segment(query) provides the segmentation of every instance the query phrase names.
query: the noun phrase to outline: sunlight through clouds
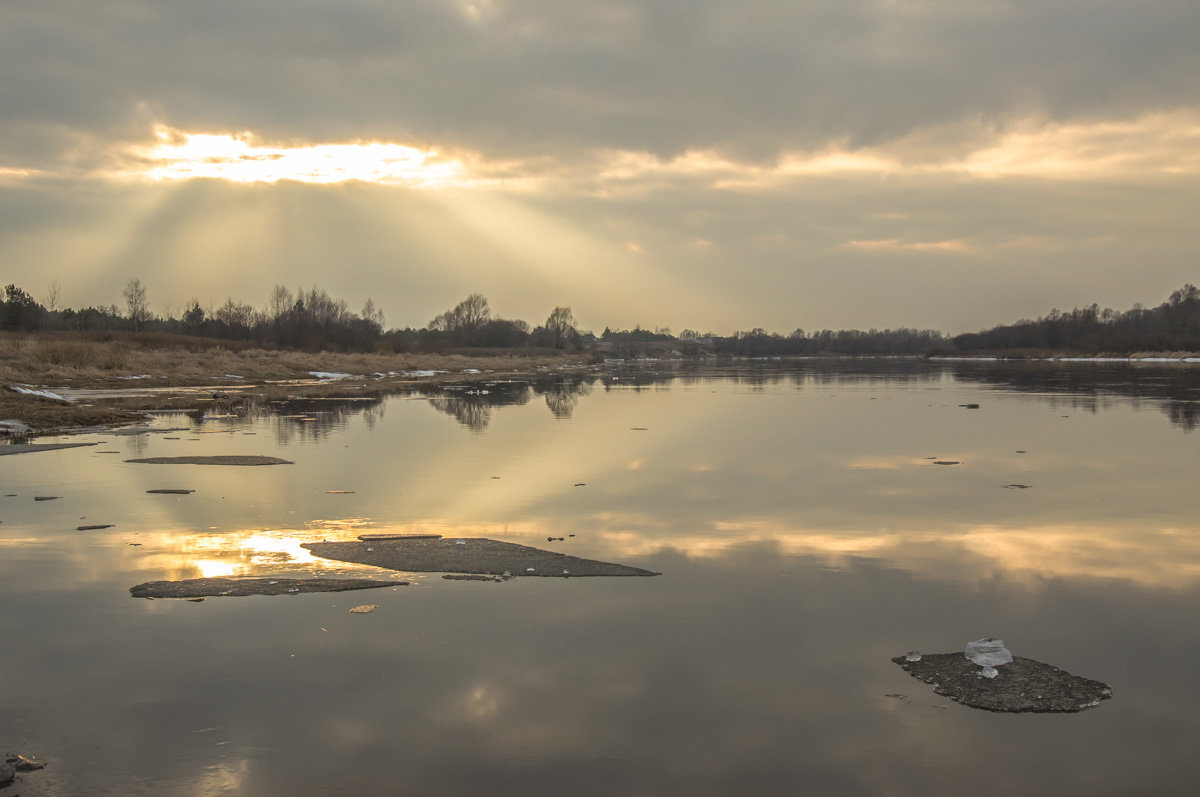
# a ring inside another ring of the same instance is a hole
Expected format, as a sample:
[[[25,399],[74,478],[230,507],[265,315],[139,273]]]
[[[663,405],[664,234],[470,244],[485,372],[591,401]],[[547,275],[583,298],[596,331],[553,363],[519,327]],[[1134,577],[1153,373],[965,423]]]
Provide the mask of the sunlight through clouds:
[[[888,144],[855,148],[846,140],[835,140],[818,149],[786,151],[770,162],[747,161],[715,150],[689,150],[667,158],[643,151],[602,149],[568,161],[547,157],[491,161],[482,153],[454,158],[394,141],[267,145],[253,133],[192,133],[161,124],[155,127],[152,141],[128,148],[125,167],[115,175],[167,183],[206,177],[240,183],[274,183],[285,180],[315,184],[335,184],[353,181],[421,188],[498,187],[508,191],[534,189],[546,192],[582,192],[609,198],[686,185],[720,191],[771,190],[813,178],[848,179],[958,175],[983,180],[1014,177],[1059,180],[1086,180],[1149,174],[1178,175],[1200,173],[1200,114],[1182,112],[1130,119],[1054,125],[1033,119],[1004,126],[973,124],[919,130]],[[956,250],[953,240],[915,248]],[[27,170],[5,168],[0,175],[28,176]]]
[[[211,178],[243,183],[273,183],[283,180],[322,184],[356,181],[424,187],[470,184],[464,165],[458,160],[441,158],[435,150],[424,151],[400,144],[378,142],[289,146],[269,146],[259,143],[253,133],[221,134],[188,133],[163,126],[157,126],[154,144],[136,148],[132,153],[145,167],[137,176],[154,181],[174,181],[198,178]]]

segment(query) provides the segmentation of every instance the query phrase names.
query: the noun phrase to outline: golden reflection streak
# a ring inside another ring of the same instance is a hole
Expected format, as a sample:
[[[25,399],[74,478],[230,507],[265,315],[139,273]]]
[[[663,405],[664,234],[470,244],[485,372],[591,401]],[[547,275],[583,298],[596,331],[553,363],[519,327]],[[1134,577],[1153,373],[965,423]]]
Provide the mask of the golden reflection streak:
[[[1200,539],[1190,530],[1173,527],[1146,529],[1059,524],[1013,527],[982,525],[936,529],[895,528],[847,530],[792,527],[773,519],[719,520],[703,531],[681,532],[645,514],[610,512],[577,518],[580,537],[559,551],[588,558],[637,563],[670,550],[697,559],[727,558],[748,545],[770,544],[780,555],[815,558],[842,567],[854,558],[875,559],[919,577],[947,581],[974,581],[995,574],[1026,581],[1050,578],[1123,580],[1153,588],[1188,589],[1200,582]],[[429,517],[401,524],[376,523],[366,518],[309,521],[303,529],[247,529],[221,532],[176,530],[142,536],[141,564],[170,580],[218,576],[346,573],[377,569],[321,559],[300,546],[303,542],[354,539],[361,533],[440,534],[446,538],[485,537],[545,548],[545,537],[561,530],[537,519],[506,523],[453,521]]]
[[[1172,527],[1153,529],[1087,526],[1080,524],[1042,525],[1013,528],[991,525],[948,528],[845,530],[792,528],[773,520],[716,521],[710,534],[653,533],[645,516],[610,516],[607,525],[633,527],[639,530],[603,532],[603,540],[623,557],[649,556],[671,548],[696,558],[721,558],[748,544],[773,543],[783,555],[816,557],[836,563],[845,563],[851,556],[878,559],[915,575],[942,580],[977,580],[985,573],[993,572],[1016,578],[1117,579],[1157,588],[1188,589],[1200,582],[1200,539],[1192,532]],[[980,564],[956,571],[947,561],[946,548]]]

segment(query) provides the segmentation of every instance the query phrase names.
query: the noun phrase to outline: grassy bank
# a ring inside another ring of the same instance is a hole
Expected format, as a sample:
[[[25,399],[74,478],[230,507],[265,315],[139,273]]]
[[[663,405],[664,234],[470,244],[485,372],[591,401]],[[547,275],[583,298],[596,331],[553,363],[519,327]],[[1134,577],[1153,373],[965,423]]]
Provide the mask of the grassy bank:
[[[114,390],[128,388],[131,395],[148,386],[182,388],[177,394],[135,395],[97,399],[70,404],[0,388],[0,420],[19,420],[40,432],[70,426],[122,423],[137,420],[136,411],[161,407],[182,408],[211,405],[212,394],[194,391],[199,386],[217,388],[224,406],[233,406],[250,396],[268,398],[284,395],[364,395],[386,393],[412,384],[532,375],[549,370],[586,368],[588,355],[514,351],[487,355],[308,352],[264,349],[182,337],[129,335],[97,339],[75,334],[0,334],[0,386],[20,385],[53,388]],[[360,376],[327,384],[312,384],[312,371]]]

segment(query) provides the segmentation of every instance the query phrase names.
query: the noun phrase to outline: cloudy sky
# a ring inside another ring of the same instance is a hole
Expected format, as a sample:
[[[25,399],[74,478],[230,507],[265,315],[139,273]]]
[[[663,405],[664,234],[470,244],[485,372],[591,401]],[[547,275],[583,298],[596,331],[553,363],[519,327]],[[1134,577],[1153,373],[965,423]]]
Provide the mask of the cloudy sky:
[[[471,292],[482,292],[499,315],[539,322],[557,305],[571,305],[582,325],[713,330],[920,326],[960,332],[1083,304],[1157,304],[1183,282],[1200,282],[1200,3],[1177,0],[616,0],[0,0],[0,280],[19,284],[44,301],[55,280],[66,305],[119,303],[127,279],[141,277],[153,310],[178,312],[190,298],[220,305],[228,296],[263,307],[273,285],[320,286],[358,308],[371,297],[393,326],[421,325]]]

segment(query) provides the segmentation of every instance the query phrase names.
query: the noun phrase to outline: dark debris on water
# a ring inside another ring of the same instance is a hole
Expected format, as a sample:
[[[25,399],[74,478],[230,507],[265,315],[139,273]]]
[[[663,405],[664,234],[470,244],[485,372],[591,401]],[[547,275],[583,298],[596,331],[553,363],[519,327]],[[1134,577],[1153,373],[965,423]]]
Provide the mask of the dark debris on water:
[[[924,655],[914,662],[901,655],[891,659],[911,675],[933,686],[934,692],[971,707],[997,712],[1073,713],[1097,706],[1100,702],[1112,698],[1112,688],[1108,684],[1074,675],[1050,664],[1022,657],[1014,657],[1012,662],[996,667],[998,674],[994,679],[983,678],[980,667],[968,660],[962,652]]]

